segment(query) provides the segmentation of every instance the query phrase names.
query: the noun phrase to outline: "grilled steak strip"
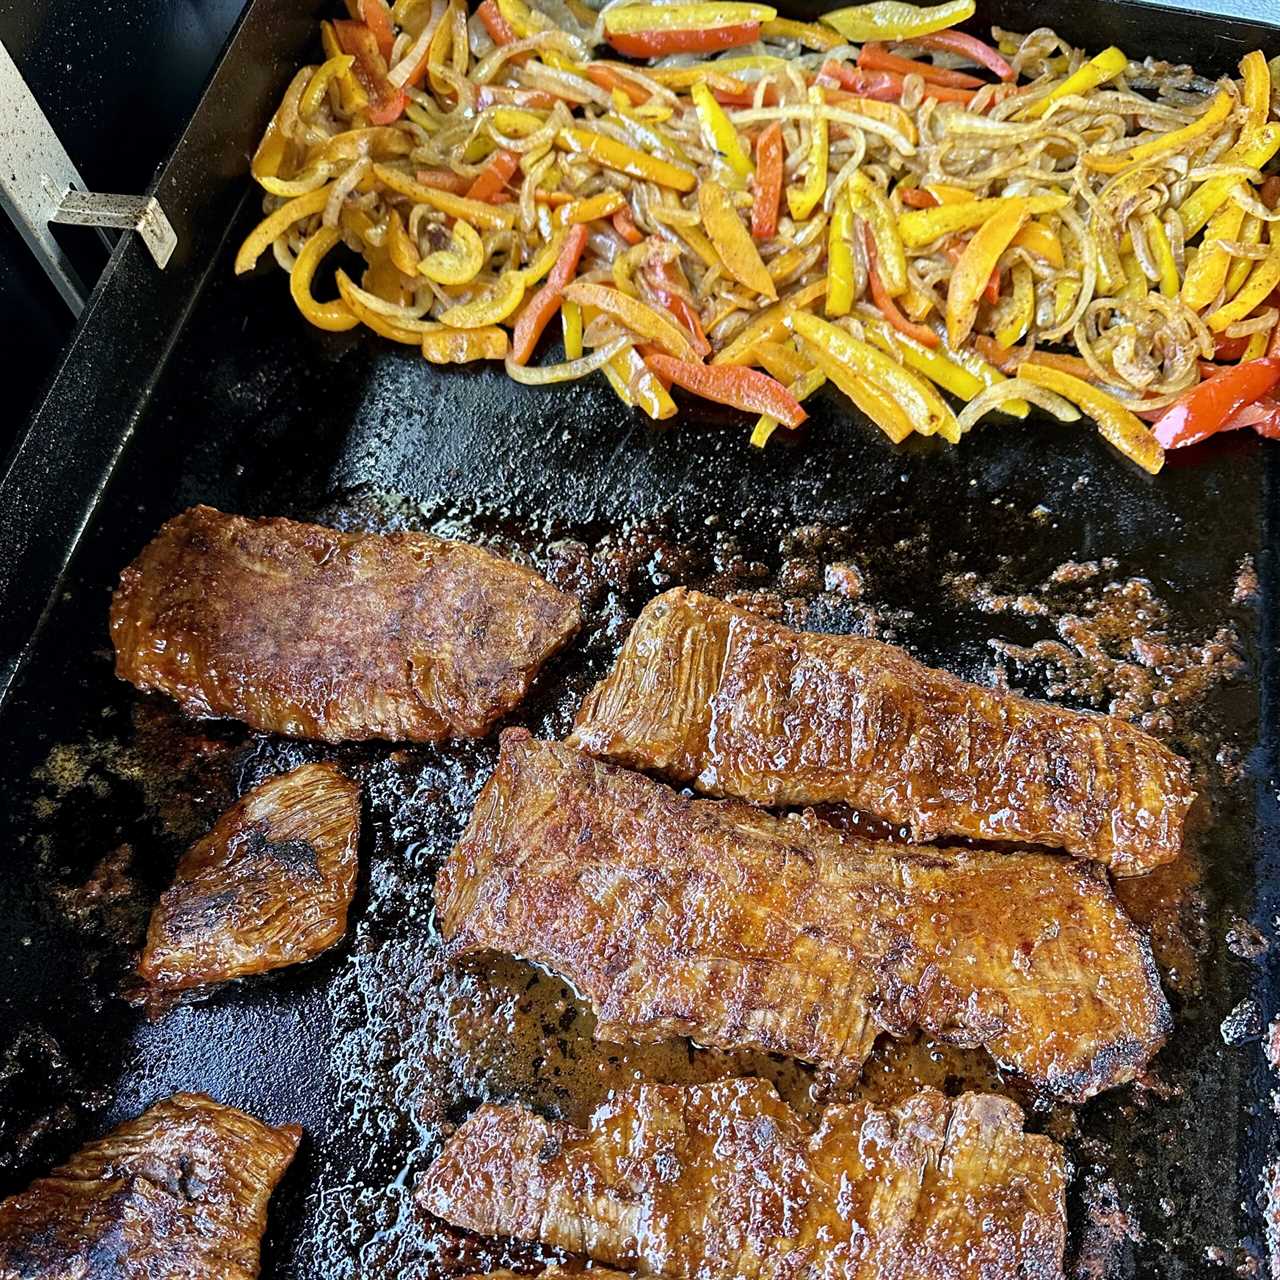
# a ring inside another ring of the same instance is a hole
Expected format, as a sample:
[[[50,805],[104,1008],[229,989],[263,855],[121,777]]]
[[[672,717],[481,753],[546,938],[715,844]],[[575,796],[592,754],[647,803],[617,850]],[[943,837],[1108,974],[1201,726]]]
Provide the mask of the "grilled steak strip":
[[[433,741],[452,736],[480,736],[521,701],[540,666],[572,637],[581,622],[577,602],[532,572],[479,548],[418,533],[347,533],[282,519],[251,520],[199,506],[171,519],[122,576],[110,613],[118,675],[144,690],[167,692],[191,715],[236,718],[259,730],[330,741],[376,739]]]
[[[270,779],[241,798],[179,861],[174,882],[153,911],[139,971],[154,998],[174,993],[306,961],[324,952],[343,936],[356,880],[360,812],[358,786],[329,765],[315,762]]]
[[[1187,762],[1120,718],[1073,711],[972,684],[921,664],[896,647],[863,638],[793,631],[711,597],[681,588],[659,595],[640,614],[610,675],[585,699],[569,742],[630,768],[652,770],[711,795],[776,806],[842,802],[909,829],[920,841],[948,835],[1049,845],[1098,860],[1118,875],[1141,874],[1178,856],[1185,813],[1194,797]]]
[[[251,1280],[259,1275],[259,1250],[271,1194],[293,1157],[302,1133],[298,1125],[272,1127],[239,1110],[221,1105],[202,1095],[179,1092],[77,1152],[71,1159],[22,1193],[0,1203],[0,1277],[44,1277],[53,1280],[153,1280],[159,1277],[182,1277],[186,1280]]]
[[[613,1265],[675,1280],[869,1280],[1045,1280],[1063,1275],[1065,1159],[1049,1138],[1024,1134],[1018,1106],[997,1096],[969,1093],[953,1100],[929,1089],[886,1111],[864,1102],[828,1108],[812,1135],[764,1080],[742,1079],[690,1087],[647,1085],[619,1091],[600,1107],[585,1132],[514,1106],[481,1106],[449,1140],[417,1189],[419,1205],[456,1226],[483,1233],[543,1241]]]
[[[657,782],[515,729],[504,732],[498,768],[479,796],[471,821],[436,882],[439,919],[450,957],[490,949],[524,957],[566,978],[593,1003],[601,1040],[650,1041],[685,1035],[702,1044],[784,1053],[846,1073],[860,1068],[881,1031],[903,1037],[916,1025],[949,1042],[980,1046],[1048,1093],[1076,1101],[1133,1078],[1164,1040],[1171,1024],[1148,944],[1120,909],[1101,867],[1051,854],[912,849],[845,836],[814,820],[777,818],[739,802],[691,801]]]

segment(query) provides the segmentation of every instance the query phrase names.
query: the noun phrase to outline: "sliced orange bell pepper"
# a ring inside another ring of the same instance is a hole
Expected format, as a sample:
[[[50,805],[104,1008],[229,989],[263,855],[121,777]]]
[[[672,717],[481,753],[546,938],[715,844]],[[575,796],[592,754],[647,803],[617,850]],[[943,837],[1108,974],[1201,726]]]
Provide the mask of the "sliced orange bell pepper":
[[[829,283],[824,279],[805,286],[786,298],[763,310],[753,317],[731,341],[712,358],[711,364],[742,364],[751,362],[753,348],[759,341],[778,341],[787,336],[787,322],[791,311],[810,306],[825,295]]]
[[[416,171],[416,180],[420,185],[460,195],[466,194],[472,184],[469,179],[450,170],[430,169],[420,169]]]
[[[408,98],[404,91],[393,87],[387,78],[388,70],[386,61],[379,49],[375,35],[365,23],[338,19],[332,26],[342,51],[355,59],[353,72],[370,99],[366,110],[369,120],[375,124],[388,124],[402,116]]]
[[[492,203],[501,202],[505,188],[517,169],[520,158],[517,153],[504,149],[500,149],[494,153],[484,168],[464,193],[468,199]]]
[[[928,326],[911,321],[900,311],[894,299],[883,284],[878,266],[875,241],[868,227],[863,223],[863,241],[868,263],[868,281],[873,300],[881,313],[893,328],[927,347],[937,347],[939,343],[938,335]]]
[[[977,317],[979,302],[999,259],[1029,216],[1028,202],[1017,198],[999,202],[1001,206],[977,231],[963,252],[952,274],[948,288],[946,313],[948,341],[955,347],[961,345],[972,329]]]
[[[464,364],[479,360],[500,360],[506,357],[508,350],[508,336],[505,330],[495,325],[468,330],[445,330],[424,334],[421,343],[422,354],[427,361],[437,364]]]
[[[635,222],[627,206],[623,205],[612,214],[611,221],[614,228],[627,244],[633,247],[643,242],[644,236]]]
[[[670,54],[691,52],[709,53],[754,43],[760,37],[760,22],[751,22],[702,30],[654,30],[632,33],[606,33],[607,42],[618,52],[626,56],[639,59],[663,57]]]
[[[752,235],[759,240],[766,240],[776,236],[784,173],[784,148],[781,121],[774,121],[763,130],[756,144],[755,198],[752,211]]]
[[[704,227],[729,275],[749,289],[773,300],[777,297],[776,287],[735,207],[727,190],[718,181],[706,180],[698,189],[698,204]]]
[[[864,70],[892,72],[901,75],[918,74],[928,83],[959,89],[978,89],[985,83],[979,77],[890,54],[878,41],[864,44],[858,56],[858,66]]]
[[[606,168],[682,192],[689,192],[695,188],[697,180],[692,172],[678,167],[658,157],[646,154],[603,134],[581,128],[573,127],[562,130],[556,141],[562,149],[585,156]]]
[[[576,225],[569,231],[560,254],[545,283],[525,304],[518,318],[513,332],[511,358],[515,364],[526,364],[531,357],[544,329],[560,308],[565,289],[574,276],[589,236],[589,228],[585,225]]]
[[[662,353],[653,353],[646,356],[646,363],[661,377],[699,396],[756,414],[769,414],[791,428],[798,427],[808,415],[800,404],[782,384],[758,370],[742,366],[709,366],[700,362],[675,359]]]
[[[639,337],[653,342],[681,360],[696,361],[697,355],[689,339],[674,321],[640,300],[631,297],[614,288],[589,282],[575,281],[564,290],[566,297],[584,307],[592,307],[613,317]]]

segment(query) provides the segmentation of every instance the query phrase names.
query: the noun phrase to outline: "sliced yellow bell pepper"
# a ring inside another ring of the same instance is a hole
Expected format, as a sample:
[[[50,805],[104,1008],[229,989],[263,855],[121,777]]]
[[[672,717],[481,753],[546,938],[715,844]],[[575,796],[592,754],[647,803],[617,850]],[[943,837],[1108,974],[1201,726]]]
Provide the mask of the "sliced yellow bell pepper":
[[[306,120],[316,113],[324,103],[330,83],[336,78],[348,76],[356,83],[350,72],[355,60],[353,55],[339,54],[329,58],[315,71],[305,89],[298,104],[299,115]]]
[[[927,435],[938,433],[953,443],[958,442],[961,433],[954,413],[932,386],[871,345],[855,338],[844,329],[807,312],[793,312],[790,322],[816,364],[861,408],[862,404],[849,387],[853,386],[862,391],[871,385],[897,406],[909,429]]]
[[[811,370],[812,366],[810,362],[802,357],[791,343],[769,342],[759,342],[754,349],[755,361],[777,380],[785,385],[792,383]]]
[[[318,302],[312,295],[311,286],[320,261],[341,240],[341,232],[336,228],[321,227],[309,237],[296,257],[290,276],[290,293],[299,310],[308,321],[319,328],[334,332],[345,331],[355,327],[360,321],[341,298],[325,303]]]
[[[423,185],[407,175],[385,165],[374,163],[373,171],[378,180],[393,191],[416,203],[426,204],[450,216],[490,230],[504,230],[513,227],[515,214],[513,206],[494,205]]]
[[[777,15],[777,9],[761,4],[715,0],[711,2],[684,4],[640,4],[615,6],[604,13],[604,29],[609,34],[626,35],[654,31],[697,31],[774,20]]]
[[[552,216],[552,227],[562,228],[571,225],[590,222],[610,216],[626,203],[625,196],[617,190],[608,190],[593,196],[571,201],[556,208]]]
[[[1069,96],[1084,94],[1124,72],[1128,65],[1128,56],[1117,47],[1111,46],[1081,66],[1046,96],[1018,113],[1017,119],[1027,120],[1038,119],[1044,116],[1052,104]]]
[[[670,354],[680,359],[698,362],[699,357],[681,329],[669,318],[643,302],[604,285],[581,281],[575,281],[565,288],[565,297],[585,307],[592,307],[616,319],[638,336],[655,342]]]
[[[1033,278],[1030,268],[1023,262],[1017,262],[1011,272],[1013,290],[1005,314],[998,318],[998,326],[994,335],[1001,347],[1011,348],[1024,336],[1033,319],[1035,304]]]
[[[328,201],[330,184],[291,200],[261,221],[248,235],[238,251],[234,263],[235,274],[240,275],[252,269],[263,251],[295,223],[322,211]]]
[[[1091,417],[1106,440],[1141,468],[1152,474],[1159,473],[1164,461],[1164,450],[1141,420],[1111,395],[1075,376],[1046,365],[1025,362],[1018,366],[1017,376],[1061,395]]]
[[[583,353],[583,313],[580,305],[570,300],[564,300],[561,304],[561,317],[564,349],[566,360],[573,360],[581,357]]]
[[[1244,284],[1254,265],[1255,259],[1244,257],[1234,259],[1227,275],[1224,292],[1224,300],[1228,300],[1234,296]],[[1259,244],[1264,223],[1262,219],[1252,214],[1246,214],[1237,237],[1240,243],[1252,246]]]
[[[434,331],[440,327],[430,322],[418,322],[415,328],[411,329],[398,324],[369,305],[367,300],[372,296],[356,286],[343,270],[339,269],[334,275],[342,300],[364,325],[381,336],[405,345],[420,346],[424,334]]]
[[[720,58],[683,67],[645,68],[645,75],[665,87],[677,90],[689,90],[695,84],[712,76],[730,77],[740,71],[781,72],[787,65],[787,60],[779,57],[766,55],[746,55]]]
[[[1115,296],[1124,288],[1128,281],[1119,247],[1110,229],[1106,226],[1090,223],[1088,233],[1095,247],[1098,263],[1097,292],[1103,296]]]
[[[1183,304],[1198,312],[1215,300],[1224,288],[1233,259],[1228,251],[1217,244],[1218,240],[1236,241],[1240,233],[1244,217],[1244,209],[1231,200],[1222,206],[1212,217],[1205,232],[1203,243],[1189,261],[1180,296]]]
[[[1263,357],[1266,353],[1271,335],[1267,332],[1259,331],[1250,335],[1248,342],[1239,362],[1243,364]]]
[[[459,329],[475,329],[497,324],[511,316],[523,301],[526,291],[526,285],[523,272],[518,270],[509,270],[500,275],[494,287],[485,295],[470,302],[453,306],[442,313],[439,318],[444,325]]]
[[[913,147],[918,141],[918,130],[912,117],[896,103],[863,97],[851,98],[845,96],[839,100],[840,111],[857,115],[864,115],[889,126],[898,132]]]
[[[702,182],[698,192],[698,202],[703,225],[729,275],[747,288],[773,300],[777,298],[776,287],[749,232],[741,219],[727,190],[713,179]]]
[[[1225,202],[1240,179],[1226,176],[1209,179],[1200,185],[1178,209],[1188,239],[1205,226],[1213,215]],[[1280,148],[1280,123],[1270,123],[1245,135],[1235,146],[1222,157],[1221,163],[1258,169],[1267,164]]]
[[[677,412],[677,406],[659,378],[652,371],[634,346],[628,345],[620,350],[604,367],[616,374],[626,387],[628,402],[642,409],[652,420],[663,420],[673,417]]]
[[[484,267],[485,255],[482,239],[471,225],[462,219],[457,219],[453,225],[450,247],[430,253],[418,264],[418,272],[439,284],[450,286],[468,285]]]
[[[947,0],[932,7],[920,7],[898,0],[874,0],[870,3],[841,9],[820,15],[820,20],[832,27],[849,41],[858,42],[877,40],[907,40],[914,36],[926,35],[958,24],[973,16],[976,6],[973,0]]]
[[[827,291],[825,305],[825,315],[833,318],[848,315],[853,305],[855,290],[855,265],[853,241],[854,225],[852,208],[847,187],[840,190],[835,200],[828,233]]]
[[[1070,313],[1079,295],[1081,285],[1078,281],[1068,278],[1062,278],[1055,282],[1054,303],[1054,325],[1061,325]],[[1175,281],[1175,293],[1179,283]]]
[[[788,335],[787,317],[794,310],[806,308],[823,296],[828,287],[828,280],[822,280],[803,287],[790,296],[758,313],[722,350],[712,357],[710,364],[750,364],[754,362],[753,351],[759,342],[777,342]]]
[[[433,364],[465,364],[477,360],[500,360],[506,357],[509,347],[509,339],[506,331],[496,326],[486,326],[478,329],[437,331],[423,335],[421,346],[423,357]]]
[[[1272,90],[1271,78],[1265,55],[1258,49],[1245,55],[1239,65],[1242,76],[1241,100],[1245,108],[1245,117],[1241,132],[1247,134],[1262,127],[1266,122],[1269,115]]]
[[[787,187],[787,203],[793,220],[799,222],[805,220],[825,195],[827,185],[829,124],[817,109],[825,105],[825,97],[821,86],[811,85],[808,90],[808,102],[815,109],[812,117],[810,146],[807,160],[803,168],[803,181],[801,187]]]
[[[1083,160],[1090,169],[1105,173],[1118,173],[1134,164],[1147,162],[1180,151],[1219,128],[1231,113],[1235,105],[1234,95],[1220,90],[1204,113],[1191,124],[1112,155],[1093,156],[1086,152]]]
[[[834,47],[841,43],[841,38],[817,24],[774,17],[763,22],[761,28],[761,35],[766,38],[796,40],[804,47],[817,51],[824,51]]]
[[[955,265],[949,282],[946,309],[947,337],[953,347],[959,347],[971,331],[976,320],[980,299],[1000,258],[1030,214],[1025,199],[1014,198],[995,202],[1000,206],[974,234]]]
[[[745,180],[754,175],[754,167],[733,124],[715,98],[706,82],[702,81],[692,86],[691,96],[699,121],[704,144],[721,159],[735,177],[738,186],[745,185]]]
[[[1180,282],[1176,263],[1168,236],[1163,223],[1154,212],[1149,212],[1144,216],[1143,223],[1149,245],[1159,273],[1159,285],[1161,293],[1166,297],[1176,297],[1180,290]]]
[[[283,179],[265,174],[258,176],[257,181],[270,194],[284,198],[290,198],[305,194],[325,184],[333,175],[333,166],[325,162],[301,172],[291,179]]]
[[[971,400],[988,385],[975,374],[950,358],[938,348],[929,348],[909,337],[894,330],[884,322],[864,321],[864,327],[870,340],[888,354],[900,357],[905,364],[926,376],[937,385],[966,401]]]
[[[1140,300],[1150,292],[1150,282],[1146,276],[1138,260],[1136,253],[1129,251],[1120,254],[1125,283],[1120,288],[1118,296],[1125,299]]]
[[[884,192],[860,169],[851,176],[846,189],[853,212],[865,219],[871,230],[875,243],[878,274],[891,298],[899,296],[907,289],[907,269],[904,248],[898,232],[894,212]]]
[[[547,123],[546,114],[520,108],[500,105],[491,109],[487,118],[493,129],[506,137],[523,139],[541,130]]]
[[[349,117],[368,107],[368,96],[350,66],[335,73],[339,87],[339,99],[342,112]],[[327,62],[344,55],[344,51],[337,38],[336,31],[328,20],[321,22],[321,38]]]
[[[329,138],[309,154],[309,161],[315,163],[345,161],[352,161],[368,155],[377,160],[407,155],[414,146],[413,137],[405,131],[387,126],[375,126],[348,130]]]
[[[1044,259],[1052,265],[1060,268],[1065,265],[1065,256],[1061,240],[1055,231],[1042,222],[1036,221],[1028,221],[1017,234],[1011,244],[1015,247],[1021,247]]]
[[[1206,322],[1210,330],[1220,332],[1247,316],[1268,297],[1280,282],[1280,232],[1273,231],[1275,238],[1271,244],[1268,256],[1255,265],[1245,284],[1233,298],[1210,315]]]
[[[581,128],[567,128],[562,131],[556,140],[559,147],[570,152],[584,155],[606,168],[683,192],[692,191],[697,184],[694,174],[657,157],[647,155],[605,135]]]
[[[984,223],[1000,208],[1010,203],[1009,198],[991,197],[931,208],[905,211],[898,219],[898,230],[903,243],[909,248],[920,248],[942,237],[977,227]],[[1024,206],[1029,217],[1055,212],[1070,203],[1066,195],[1037,195],[1014,198]]]
[[[943,183],[927,183],[922,187],[925,191],[932,195],[939,205],[946,205],[964,203],[975,200],[974,192],[970,189]]]
[[[985,389],[1006,380],[1006,374],[985,359],[970,346],[954,349],[947,345],[944,325],[935,325],[935,331],[939,333],[940,347],[935,350],[979,379]],[[1002,412],[1019,419],[1025,419],[1030,411],[1030,405],[1024,400],[1010,400],[1003,403]],[[935,377],[945,389],[954,389]]]
[[[391,260],[398,270],[409,276],[417,273],[421,255],[417,246],[407,232],[399,213],[394,209],[389,212],[387,220],[386,239],[386,247]]]
[[[497,6],[502,17],[512,29],[518,38],[525,39],[554,28],[554,24],[545,15],[525,4],[523,0],[497,0]]]

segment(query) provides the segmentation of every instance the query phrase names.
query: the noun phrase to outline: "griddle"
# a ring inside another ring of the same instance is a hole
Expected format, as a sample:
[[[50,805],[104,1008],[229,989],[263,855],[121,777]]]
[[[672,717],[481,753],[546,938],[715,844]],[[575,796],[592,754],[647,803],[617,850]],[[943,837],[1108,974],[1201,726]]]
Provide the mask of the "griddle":
[[[301,1121],[308,1138],[273,1203],[263,1271],[267,1277],[435,1277],[502,1262],[534,1266],[538,1249],[464,1237],[415,1213],[408,1195],[445,1131],[482,1099],[515,1100],[578,1117],[610,1087],[638,1077],[689,1079],[759,1069],[802,1107],[824,1084],[791,1063],[670,1046],[626,1049],[592,1043],[589,1016],[561,984],[506,960],[449,972],[437,962],[430,886],[496,756],[496,742],[336,748],[256,736],[235,725],[192,722],[114,680],[105,617],[116,574],[168,516],[193,503],[375,528],[413,526],[477,540],[532,563],[584,597],[588,622],[580,641],[551,665],[512,722],[559,736],[647,598],[678,582],[734,594],[812,629],[874,633],[964,675],[1103,708],[1136,677],[1184,663],[1165,737],[1195,760],[1203,790],[1183,871],[1126,891],[1162,953],[1178,1028],[1148,1080],[1073,1111],[1043,1109],[974,1055],[916,1045],[878,1051],[864,1087],[886,1098],[910,1079],[1011,1090],[1073,1157],[1071,1266],[1083,1277],[1261,1275],[1268,1273],[1267,1189],[1277,1139],[1266,1033],[1280,1006],[1274,950],[1280,906],[1280,769],[1276,760],[1278,448],[1241,431],[1171,459],[1154,480],[1126,465],[1084,425],[999,421],[981,426],[956,450],[923,438],[895,448],[829,388],[796,438],[750,449],[743,417],[685,403],[677,425],[661,429],[624,409],[600,379],[553,390],[518,388],[496,367],[439,370],[367,333],[322,334],[302,322],[270,260],[246,281],[231,277],[233,247],[260,214],[246,162],[295,65],[318,59],[316,0],[253,0],[156,189],[181,242],[163,275],[130,240],[119,244],[64,361],[0,478],[0,837],[9,857],[0,902],[0,1195],[9,1194],[90,1137],[176,1089],[200,1089],[273,1122]],[[152,1023],[119,997],[151,906],[182,850],[243,790],[274,771],[317,757],[334,758],[365,784],[362,879],[347,941],[314,964],[225,989]],[[1094,51],[1108,43],[1226,73],[1249,48],[1280,53],[1280,27],[1269,3],[1242,7],[1235,19],[1131,3],[991,0],[972,28],[1049,26]],[[1093,617],[1109,659],[1066,678],[1048,650],[1075,616]],[[1128,610],[1132,626],[1108,629],[1103,599]]]

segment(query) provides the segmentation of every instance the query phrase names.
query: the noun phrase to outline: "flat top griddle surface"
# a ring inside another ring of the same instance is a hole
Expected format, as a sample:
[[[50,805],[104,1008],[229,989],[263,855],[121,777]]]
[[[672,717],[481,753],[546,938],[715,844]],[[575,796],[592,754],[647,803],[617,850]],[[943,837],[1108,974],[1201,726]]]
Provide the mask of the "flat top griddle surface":
[[[234,725],[187,722],[162,699],[140,697],[113,678],[106,612],[116,574],[167,517],[197,501],[252,515],[279,514],[372,528],[417,527],[480,541],[529,562],[584,599],[588,625],[511,722],[559,737],[647,598],[679,582],[730,595],[797,626],[877,635],[968,677],[1135,716],[1195,761],[1201,791],[1184,860],[1120,891],[1134,915],[1150,924],[1178,1026],[1144,1086],[1116,1091],[1081,1109],[1042,1110],[978,1055],[919,1043],[878,1049],[862,1088],[885,1099],[923,1082],[1009,1090],[1073,1155],[1072,1247],[1086,1275],[1199,1276],[1265,1265],[1260,1201],[1273,1087],[1261,1044],[1271,1016],[1277,825],[1273,741],[1258,739],[1275,671],[1272,448],[1241,432],[1171,460],[1154,480],[1128,467],[1083,424],[988,422],[956,449],[922,439],[896,449],[827,389],[799,438],[754,451],[742,416],[692,410],[670,431],[628,414],[599,379],[550,392],[514,387],[499,368],[440,370],[367,334],[323,335],[300,320],[276,269],[235,282],[226,247],[124,452],[34,650],[0,715],[1,832],[11,860],[0,898],[0,1194],[11,1192],[83,1139],[176,1089],[201,1089],[274,1122],[300,1120],[308,1140],[272,1205],[267,1277],[427,1276],[535,1257],[535,1251],[466,1239],[413,1213],[408,1193],[445,1131],[482,1099],[517,1099],[580,1118],[610,1087],[642,1077],[683,1080],[762,1070],[808,1112],[832,1086],[792,1063],[672,1047],[596,1046],[589,1016],[562,985],[508,960],[447,970],[437,960],[430,886],[496,756],[496,740],[431,747],[331,748],[259,737]],[[363,781],[367,816],[361,882],[347,941],[314,964],[226,989],[151,1024],[117,997],[150,908],[181,852],[242,791],[268,774],[312,758],[334,758]],[[1094,48],[1112,38],[1088,6],[1072,5],[1053,22]],[[1195,56],[1191,23],[1160,32],[1167,57]],[[232,243],[253,223],[254,209],[242,209]],[[1109,4],[1131,27],[1141,9]]]

